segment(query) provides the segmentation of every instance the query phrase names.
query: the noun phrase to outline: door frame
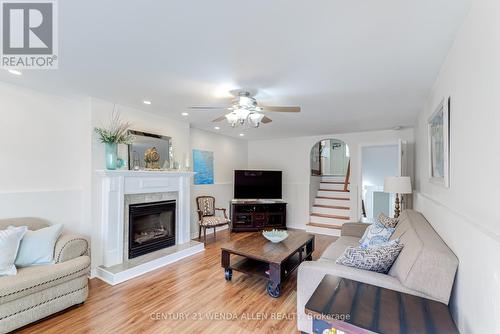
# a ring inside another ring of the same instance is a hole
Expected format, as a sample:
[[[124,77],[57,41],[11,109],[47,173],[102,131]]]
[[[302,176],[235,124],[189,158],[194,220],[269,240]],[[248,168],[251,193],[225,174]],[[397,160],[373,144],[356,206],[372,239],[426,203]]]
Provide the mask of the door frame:
[[[358,195],[358,202],[360,203],[359,208],[363,200],[363,176],[362,172],[363,168],[363,148],[367,147],[388,146],[397,146],[399,153],[398,166],[398,170],[400,174],[395,176],[401,176],[402,171],[404,163],[402,163],[402,158],[404,154],[402,150],[405,149],[406,153],[405,159],[407,155],[406,141],[399,138],[394,140],[388,141],[384,141],[373,143],[360,143],[359,146],[358,158],[359,164],[357,167],[358,177],[359,190]],[[357,212],[358,218],[362,216],[362,212]],[[366,208],[366,202],[365,205]]]

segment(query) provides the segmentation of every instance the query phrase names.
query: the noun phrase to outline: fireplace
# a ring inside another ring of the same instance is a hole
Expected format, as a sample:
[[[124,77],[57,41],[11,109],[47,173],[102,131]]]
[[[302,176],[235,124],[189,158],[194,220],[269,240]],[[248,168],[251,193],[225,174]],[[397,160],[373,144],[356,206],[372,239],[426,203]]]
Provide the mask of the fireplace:
[[[129,205],[129,214],[128,257],[132,258],[161,249],[175,245],[176,204],[175,200],[134,204]]]

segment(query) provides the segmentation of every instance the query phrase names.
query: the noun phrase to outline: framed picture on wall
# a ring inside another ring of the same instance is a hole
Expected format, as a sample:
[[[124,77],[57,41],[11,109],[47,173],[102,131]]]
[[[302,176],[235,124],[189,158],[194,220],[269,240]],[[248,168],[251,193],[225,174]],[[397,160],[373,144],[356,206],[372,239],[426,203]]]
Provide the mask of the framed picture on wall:
[[[450,157],[449,153],[450,141],[450,99],[449,97],[442,100],[435,111],[428,120],[428,140],[429,162],[429,177],[431,182],[449,188],[450,184],[449,173],[449,163]]]
[[[195,173],[194,178],[194,185],[207,184],[214,184],[214,155],[212,151],[206,151],[195,149],[193,149],[193,168]]]

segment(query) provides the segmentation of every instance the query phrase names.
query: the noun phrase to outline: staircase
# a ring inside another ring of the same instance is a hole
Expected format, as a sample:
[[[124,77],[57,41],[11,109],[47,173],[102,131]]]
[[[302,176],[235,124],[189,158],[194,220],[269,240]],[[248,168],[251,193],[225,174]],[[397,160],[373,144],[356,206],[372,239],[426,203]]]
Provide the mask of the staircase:
[[[309,223],[306,226],[306,231],[312,233],[316,233],[336,236],[340,236],[340,229],[343,224],[350,221],[352,216],[351,211],[351,194],[349,184],[345,182],[345,177],[326,176],[322,176],[320,186],[314,201]]]

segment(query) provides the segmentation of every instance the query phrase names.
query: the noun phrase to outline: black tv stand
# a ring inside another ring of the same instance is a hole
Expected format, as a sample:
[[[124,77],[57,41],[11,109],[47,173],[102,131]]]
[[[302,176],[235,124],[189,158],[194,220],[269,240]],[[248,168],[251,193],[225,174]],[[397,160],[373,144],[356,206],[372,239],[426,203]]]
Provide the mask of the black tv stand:
[[[239,232],[258,231],[266,229],[286,229],[286,205],[287,203],[282,200],[235,199],[230,202],[230,212],[233,232]]]

